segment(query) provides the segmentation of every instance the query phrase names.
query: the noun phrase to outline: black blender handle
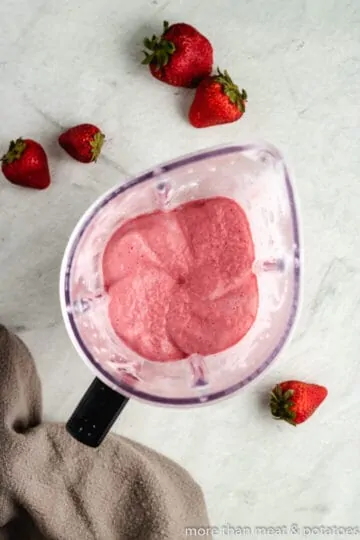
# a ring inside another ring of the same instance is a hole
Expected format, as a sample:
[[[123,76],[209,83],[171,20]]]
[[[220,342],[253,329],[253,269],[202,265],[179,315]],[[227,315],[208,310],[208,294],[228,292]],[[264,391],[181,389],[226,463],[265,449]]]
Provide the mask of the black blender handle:
[[[82,399],[66,424],[66,429],[69,434],[78,441],[86,445],[94,448],[99,446],[102,442],[128,401],[126,397],[113,390],[96,378],[92,383],[84,395]]]

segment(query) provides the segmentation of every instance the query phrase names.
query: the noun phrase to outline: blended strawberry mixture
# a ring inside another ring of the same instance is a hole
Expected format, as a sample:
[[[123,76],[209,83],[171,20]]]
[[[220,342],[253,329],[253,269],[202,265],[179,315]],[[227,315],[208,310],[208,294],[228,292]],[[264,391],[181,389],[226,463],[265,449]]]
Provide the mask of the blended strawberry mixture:
[[[224,350],[240,341],[254,324],[258,308],[258,289],[256,277],[252,271],[254,259],[254,247],[248,221],[244,212],[233,200],[221,197],[216,197],[187,203],[170,212],[154,212],[128,221],[116,231],[107,244],[103,258],[103,272],[105,287],[110,298],[109,315],[114,331],[131,349],[149,360],[163,362],[183,359],[194,353],[205,355],[213,354]]]

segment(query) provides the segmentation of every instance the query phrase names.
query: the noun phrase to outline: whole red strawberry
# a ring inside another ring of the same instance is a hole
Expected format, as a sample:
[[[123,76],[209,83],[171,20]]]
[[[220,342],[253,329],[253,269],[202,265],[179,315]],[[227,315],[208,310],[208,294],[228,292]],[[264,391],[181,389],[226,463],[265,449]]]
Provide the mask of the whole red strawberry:
[[[213,62],[213,48],[207,38],[200,33],[193,27],[185,23],[178,23],[170,26],[165,20],[163,34],[159,37],[154,35],[151,39],[147,38],[144,41],[144,46],[148,49],[144,51],[145,57],[142,63],[149,66],[150,71],[154,77],[164,82],[174,86],[187,87],[196,87],[202,79],[211,74]]]
[[[59,136],[59,145],[72,157],[76,160],[85,163],[95,162],[100,155],[105,138],[105,136],[96,125],[89,124],[83,124],[70,128]]]
[[[328,392],[326,388],[322,386],[298,381],[287,381],[279,384],[272,390],[270,404],[272,415],[277,419],[281,419],[293,425],[301,424],[305,421],[312,415],[327,396]]]
[[[2,163],[2,171],[4,175],[11,183],[22,186],[41,190],[47,188],[51,182],[50,175],[46,153],[40,144],[33,140],[20,138],[15,141],[11,141],[8,151],[1,159]]]
[[[241,118],[245,111],[245,107],[247,99],[247,93],[243,88],[240,92],[239,87],[234,84],[227,71],[222,72],[218,69],[217,75],[208,77],[201,82],[196,91],[195,97],[189,112],[189,120],[192,125],[197,128],[201,128],[233,122]]]

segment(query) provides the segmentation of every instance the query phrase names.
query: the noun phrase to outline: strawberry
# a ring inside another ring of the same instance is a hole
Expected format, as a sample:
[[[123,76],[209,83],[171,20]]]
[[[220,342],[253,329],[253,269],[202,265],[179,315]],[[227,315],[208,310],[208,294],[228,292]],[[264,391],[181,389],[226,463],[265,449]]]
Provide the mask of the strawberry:
[[[305,421],[312,415],[327,396],[328,392],[325,387],[314,384],[310,384],[299,381],[287,381],[276,385],[271,394],[270,407],[274,418],[284,420],[293,425],[301,424]]]
[[[143,51],[146,56],[142,63],[149,66],[150,71],[153,76],[159,80],[174,86],[187,87],[196,87],[202,79],[211,74],[213,62],[213,49],[211,44],[207,38],[200,33],[193,27],[184,23],[178,23],[170,26],[165,20],[163,34],[159,37],[154,35],[151,39],[147,38],[143,42],[147,50]]]
[[[201,82],[196,91],[195,97],[189,112],[189,120],[192,125],[197,128],[201,128],[233,122],[241,118],[245,111],[245,106],[247,99],[247,93],[243,88],[240,92],[239,87],[234,84],[227,71],[222,72],[218,69],[217,75],[208,77]]]
[[[101,132],[99,128],[91,124],[81,124],[69,129],[60,135],[59,140],[60,146],[72,157],[76,160],[85,163],[95,162],[100,155],[105,138],[105,135]]]
[[[2,163],[2,171],[4,175],[11,183],[22,186],[41,190],[47,188],[51,182],[47,156],[41,145],[34,140],[18,138],[16,141],[11,141],[8,151],[1,159]]]

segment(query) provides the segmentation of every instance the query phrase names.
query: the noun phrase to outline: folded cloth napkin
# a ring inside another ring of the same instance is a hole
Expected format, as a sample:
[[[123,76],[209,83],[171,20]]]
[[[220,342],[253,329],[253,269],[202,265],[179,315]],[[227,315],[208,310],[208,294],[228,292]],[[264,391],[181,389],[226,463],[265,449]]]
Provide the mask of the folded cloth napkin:
[[[66,432],[64,425],[47,423],[41,423],[41,387],[31,354],[20,340],[0,325],[0,540],[174,540],[186,538],[186,527],[204,527],[208,522],[206,510],[201,490],[188,473],[170,460],[139,444],[118,436],[109,435],[100,448],[94,449],[81,445]]]

